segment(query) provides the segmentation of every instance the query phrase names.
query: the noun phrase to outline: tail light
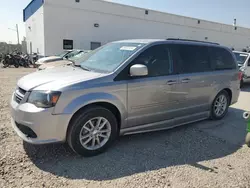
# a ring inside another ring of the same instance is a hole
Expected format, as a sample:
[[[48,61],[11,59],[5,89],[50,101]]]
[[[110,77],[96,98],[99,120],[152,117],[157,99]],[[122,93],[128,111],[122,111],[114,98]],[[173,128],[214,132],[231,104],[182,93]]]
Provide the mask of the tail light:
[[[238,80],[242,80],[243,74],[241,71],[239,71],[238,76]]]

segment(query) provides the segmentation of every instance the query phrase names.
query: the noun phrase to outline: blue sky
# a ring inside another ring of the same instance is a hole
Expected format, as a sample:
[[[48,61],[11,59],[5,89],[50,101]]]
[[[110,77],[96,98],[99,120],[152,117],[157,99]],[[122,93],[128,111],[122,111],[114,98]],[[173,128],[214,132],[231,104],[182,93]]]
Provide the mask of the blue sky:
[[[8,30],[8,28],[12,28],[15,29],[15,25],[17,24],[19,25],[20,35],[20,39],[22,39],[25,34],[24,24],[22,20],[23,20],[22,13],[23,15],[23,8],[32,0],[0,0],[1,1],[0,6],[0,41],[10,42],[15,43],[17,43],[17,36],[15,31]]]
[[[108,0],[114,2],[136,6],[145,8],[150,9],[157,10],[180,15],[192,17],[229,24],[233,24],[233,19],[236,18],[237,20],[237,25],[246,27],[250,27],[250,0],[190,0]],[[32,0],[1,0],[0,13],[0,41],[4,41],[9,42],[16,43],[16,33],[13,31],[7,29],[10,28],[14,28],[16,23],[19,24],[20,34],[20,39],[25,35],[24,26],[22,19],[22,9]]]

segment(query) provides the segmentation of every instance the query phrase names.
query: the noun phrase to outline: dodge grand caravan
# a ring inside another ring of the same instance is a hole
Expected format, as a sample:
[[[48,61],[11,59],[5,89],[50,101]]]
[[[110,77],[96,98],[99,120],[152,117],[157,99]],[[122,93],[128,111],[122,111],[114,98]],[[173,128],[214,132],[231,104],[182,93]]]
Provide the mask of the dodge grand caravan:
[[[91,156],[99,154],[109,147],[119,135],[123,135],[137,133],[167,129],[186,124],[210,118],[216,120],[222,119],[227,113],[229,106],[237,102],[240,90],[240,79],[235,57],[228,48],[212,43],[174,39],[166,40],[128,40],[109,43],[91,52],[84,58],[79,66],[68,66],[36,72],[23,77],[18,82],[11,100],[12,124],[15,131],[24,141],[34,144],[43,144],[59,142],[67,142],[76,153],[85,156]]]

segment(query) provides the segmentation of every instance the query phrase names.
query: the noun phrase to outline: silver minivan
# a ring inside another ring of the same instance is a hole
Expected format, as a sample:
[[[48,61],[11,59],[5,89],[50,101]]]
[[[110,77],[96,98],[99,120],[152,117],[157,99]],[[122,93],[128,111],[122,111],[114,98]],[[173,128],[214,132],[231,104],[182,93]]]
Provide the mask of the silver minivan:
[[[12,126],[17,133],[24,141],[34,144],[43,144],[59,142],[67,142],[76,153],[85,156],[91,156],[99,154],[109,147],[119,135],[138,133],[167,129],[186,124],[210,118],[215,120],[222,119],[227,113],[229,106],[237,102],[240,90],[240,75],[236,63],[235,57],[229,49],[213,43],[175,39],[167,40],[129,40],[113,42],[103,46],[91,52],[78,62],[79,66],[67,66],[36,72],[23,77],[19,80],[11,99]]]

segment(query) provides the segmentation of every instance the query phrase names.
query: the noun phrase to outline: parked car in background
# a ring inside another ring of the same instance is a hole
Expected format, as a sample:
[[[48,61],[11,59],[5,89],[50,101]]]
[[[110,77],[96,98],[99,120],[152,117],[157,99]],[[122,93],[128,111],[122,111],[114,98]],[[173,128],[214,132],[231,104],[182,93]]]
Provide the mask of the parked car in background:
[[[137,133],[167,129],[186,124],[210,118],[216,120],[222,119],[227,114],[229,106],[237,102],[240,91],[240,79],[235,57],[230,49],[213,43],[172,39],[170,40],[128,40],[109,43],[88,54],[81,59],[80,67],[70,66],[59,67],[45,71],[39,71],[25,76],[18,81],[17,88],[13,94],[11,101],[12,124],[14,129],[21,138],[27,142],[34,144],[42,144],[58,142],[67,142],[74,152],[84,156],[91,156],[99,154],[108,148],[119,135],[123,135]]]
[[[241,88],[244,84],[245,83],[249,81],[250,77],[250,53],[246,52],[235,51],[233,52],[236,58],[238,67],[239,67],[239,69],[242,73],[241,86]]]
[[[44,57],[39,59],[34,63],[38,66],[37,67],[47,63],[61,60],[70,58],[76,55],[81,52],[83,51],[81,50],[67,50],[69,51],[65,51],[60,54],[54,56]]]
[[[91,51],[83,51],[74,56],[67,59],[65,59],[57,61],[46,63],[38,67],[39,72],[41,70],[49,69],[57,67],[62,66],[72,65],[73,64],[77,66],[78,65],[79,65],[78,61],[82,59],[80,58],[83,58],[86,54],[90,52]]]

